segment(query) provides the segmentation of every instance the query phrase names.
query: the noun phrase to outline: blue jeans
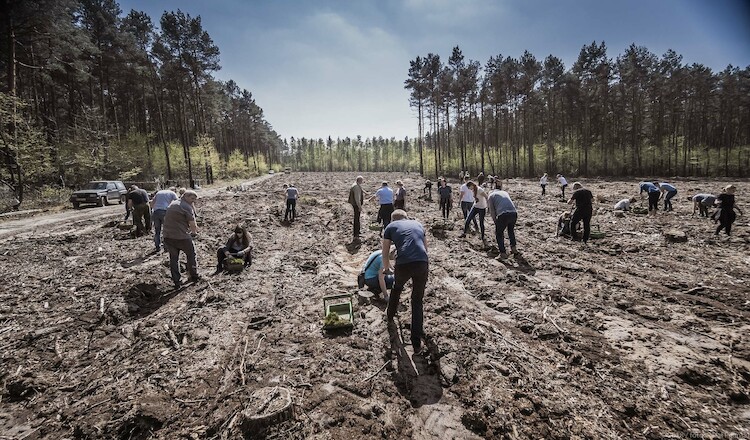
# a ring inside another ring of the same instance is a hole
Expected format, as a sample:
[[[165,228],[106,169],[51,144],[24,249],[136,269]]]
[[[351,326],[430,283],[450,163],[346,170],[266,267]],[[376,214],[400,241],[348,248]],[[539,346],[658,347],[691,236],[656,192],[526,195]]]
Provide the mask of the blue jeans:
[[[460,204],[464,219],[466,219],[473,205],[473,202],[469,202],[461,201]],[[475,229],[479,229],[475,218],[474,223]]]
[[[664,210],[667,211],[672,211],[672,205],[671,200],[677,193],[676,189],[675,191],[668,191],[664,199]]]
[[[381,293],[378,277],[375,278],[371,278],[365,279],[365,284],[371,292],[376,293]],[[395,275],[386,274],[384,279],[386,287],[386,289],[392,289],[394,284],[395,279]]]
[[[155,248],[159,251],[161,244],[161,232],[164,219],[166,214],[166,210],[155,210],[152,214],[152,219],[154,227],[154,240]]]
[[[179,269],[179,255],[180,251],[185,252],[187,259],[187,269],[191,279],[197,279],[198,277],[196,255],[195,247],[192,239],[176,239],[164,238],[165,247],[168,249],[170,260],[170,270],[172,279],[175,284],[179,282],[181,277]]]
[[[464,230],[465,235],[469,228],[469,223],[473,220],[476,227],[476,216],[479,215],[479,223],[480,235],[483,240],[484,238],[484,231],[485,233],[484,221],[486,210],[485,208],[480,208],[472,207],[465,221]]]
[[[504,232],[507,227],[508,235],[511,247],[516,247],[516,241],[514,232],[514,228],[517,221],[517,213],[505,213],[497,216],[495,220],[495,234],[499,249],[502,254],[506,252],[504,241]]]

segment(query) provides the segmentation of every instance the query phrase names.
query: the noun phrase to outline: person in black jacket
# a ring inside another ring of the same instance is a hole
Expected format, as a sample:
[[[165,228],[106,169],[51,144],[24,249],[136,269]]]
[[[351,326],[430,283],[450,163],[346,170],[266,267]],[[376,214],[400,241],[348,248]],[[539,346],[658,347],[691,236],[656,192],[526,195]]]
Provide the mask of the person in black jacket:
[[[722,193],[717,198],[715,203],[719,205],[720,210],[719,217],[719,225],[715,231],[715,235],[718,235],[723,228],[728,236],[730,235],[731,227],[736,217],[735,210],[737,210],[742,216],[743,214],[739,207],[735,206],[735,197],[734,195],[736,188],[735,186],[730,184],[724,188]]]
[[[575,182],[573,186],[574,190],[568,202],[571,206],[574,202],[576,207],[570,222],[570,232],[573,240],[578,241],[577,226],[578,222],[583,221],[583,242],[586,243],[590,235],[590,223],[593,212],[593,194],[588,189],[584,188],[580,182]]]
[[[252,262],[251,249],[252,251],[251,238],[245,227],[241,225],[237,225],[234,230],[234,233],[230,236],[225,245],[217,251],[217,257],[218,261],[215,274],[222,272],[224,268],[224,262],[228,257],[241,258],[244,260],[244,267],[250,266]]]

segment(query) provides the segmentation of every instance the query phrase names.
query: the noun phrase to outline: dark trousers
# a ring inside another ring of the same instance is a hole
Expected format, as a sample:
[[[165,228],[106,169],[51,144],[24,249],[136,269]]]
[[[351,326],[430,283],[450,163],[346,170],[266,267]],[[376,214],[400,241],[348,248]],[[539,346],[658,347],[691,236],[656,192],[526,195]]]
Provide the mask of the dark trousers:
[[[719,225],[717,228],[715,233],[718,234],[723,229],[725,229],[726,235],[729,236],[731,231],[731,227],[736,217],[734,210],[721,209],[721,212],[719,216]]]
[[[653,191],[648,193],[649,211],[654,210],[658,210],[658,203],[660,195],[660,192],[656,191]]]
[[[286,222],[289,218],[291,213],[291,219],[293,222],[296,218],[296,199],[287,199],[286,204],[286,208],[284,218]]]
[[[443,218],[447,220],[449,217],[450,212],[451,208],[451,199],[449,198],[441,198],[439,202],[440,207]]]
[[[567,186],[567,184],[561,186],[562,197],[564,200],[565,196],[565,190]]]
[[[675,191],[668,191],[665,196],[664,201],[664,211],[672,211],[673,209],[672,205],[671,200],[677,193],[676,189]]]
[[[464,228],[464,235],[468,231],[470,222],[473,220],[476,227],[476,217],[479,217],[479,225],[480,235],[481,239],[484,239],[484,234],[485,230],[484,226],[484,222],[486,211],[486,209],[480,208],[472,207],[465,221]]]
[[[394,201],[394,209],[400,209],[405,210],[405,199],[402,199],[398,200],[398,199]]]
[[[588,241],[590,234],[590,223],[592,215],[592,210],[591,208],[583,210],[576,208],[572,216],[570,225],[571,235],[573,240],[578,241],[577,227],[579,222],[583,220],[583,241],[584,243]]]
[[[144,204],[134,205],[133,210],[133,217],[134,223],[136,227],[136,235],[141,236],[144,230],[151,230],[151,222],[150,209],[148,204]]]
[[[465,220],[468,216],[470,211],[473,205],[473,202],[468,202],[462,201],[461,204],[461,209]],[[473,221],[475,229],[478,230],[479,228],[476,218],[474,218]]]
[[[542,190],[542,195],[546,195],[546,185],[542,184],[541,186]]]
[[[217,252],[217,258],[218,260],[217,269],[220,270],[223,268],[224,262],[226,259],[225,252],[228,251],[231,253],[235,253],[230,249],[225,248],[227,247],[221,247]],[[248,252],[243,256],[244,264],[246,267],[251,265],[252,261],[252,257],[251,252]]]
[[[394,204],[381,204],[379,210],[378,217],[382,220],[383,228],[387,227],[391,220],[391,215],[394,210]]]
[[[354,205],[352,205],[354,210],[353,229],[353,235],[355,238],[360,236],[361,224],[360,226],[361,208]]]
[[[399,265],[397,264],[394,269],[395,281],[389,300],[387,308],[387,319],[392,320],[395,316],[399,303],[401,293],[404,289],[404,286],[410,278],[412,281],[411,310],[412,311],[411,334],[411,341],[415,348],[420,346],[424,334],[423,327],[423,299],[426,285],[428,280],[429,266],[427,262],[413,262]]]
[[[164,238],[164,243],[169,252],[170,264],[170,270],[172,279],[175,284],[179,282],[181,277],[179,269],[179,255],[180,251],[185,252],[187,259],[187,269],[191,279],[197,279],[198,277],[196,255],[194,244],[192,239],[174,239]]]
[[[708,205],[705,204],[701,202],[699,202],[699,212],[700,216],[707,217],[709,216],[708,209]]]
[[[504,241],[504,232],[507,227],[509,240],[511,247],[516,247],[516,241],[514,231],[515,225],[517,221],[517,213],[505,213],[498,216],[495,220],[495,234],[499,250],[502,254],[506,252]]]

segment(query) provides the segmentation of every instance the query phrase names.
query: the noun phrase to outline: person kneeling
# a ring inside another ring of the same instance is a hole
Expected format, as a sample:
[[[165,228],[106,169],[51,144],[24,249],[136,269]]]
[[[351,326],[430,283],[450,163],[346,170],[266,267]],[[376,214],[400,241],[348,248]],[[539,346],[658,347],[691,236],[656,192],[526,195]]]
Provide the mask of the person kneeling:
[[[561,237],[571,238],[571,232],[570,228],[571,218],[571,212],[564,212],[558,219],[558,221],[556,233],[556,237],[563,236]]]
[[[234,232],[229,238],[224,247],[220,248],[217,252],[217,257],[218,261],[215,274],[222,272],[224,268],[225,262],[228,258],[238,258],[242,259],[244,263],[244,267],[249,267],[252,262],[252,257],[251,253],[252,247],[250,244],[250,235],[243,226],[239,225],[235,227]]]
[[[382,250],[376,250],[370,254],[364,265],[363,271],[364,273],[364,283],[368,290],[376,294],[383,292],[383,298],[386,302],[389,299],[388,290],[392,288],[396,277],[391,273],[387,274],[383,271],[382,254]],[[391,246],[389,254],[391,260],[395,260],[396,250],[396,246]]]

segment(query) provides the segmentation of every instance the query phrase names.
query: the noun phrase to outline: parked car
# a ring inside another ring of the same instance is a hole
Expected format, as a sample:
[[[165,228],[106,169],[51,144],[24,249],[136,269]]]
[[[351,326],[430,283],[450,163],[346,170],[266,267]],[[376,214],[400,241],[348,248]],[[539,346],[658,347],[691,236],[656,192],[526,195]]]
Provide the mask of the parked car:
[[[78,209],[83,204],[94,204],[98,206],[108,205],[115,202],[121,204],[125,202],[127,191],[122,181],[91,181],[82,189],[74,192],[70,198],[70,202],[72,202],[73,208]]]

